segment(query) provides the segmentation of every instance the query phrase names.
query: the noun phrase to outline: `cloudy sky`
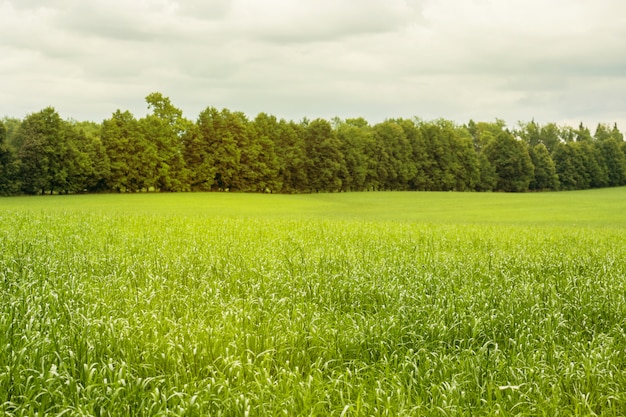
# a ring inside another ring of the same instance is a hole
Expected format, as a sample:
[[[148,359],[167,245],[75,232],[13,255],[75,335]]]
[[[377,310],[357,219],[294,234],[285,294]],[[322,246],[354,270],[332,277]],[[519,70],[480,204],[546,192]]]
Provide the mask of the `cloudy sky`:
[[[597,123],[617,123],[621,130],[626,130],[626,2],[619,0],[0,0],[0,116],[21,117],[51,105],[65,118],[101,121],[117,109],[130,110],[139,118],[147,113],[144,97],[155,90],[164,94],[192,120],[207,106],[243,111],[251,117],[262,111],[290,120],[362,116],[374,123],[392,117],[446,118],[458,122],[503,119],[512,126],[521,120],[576,125],[582,121],[594,130]]]

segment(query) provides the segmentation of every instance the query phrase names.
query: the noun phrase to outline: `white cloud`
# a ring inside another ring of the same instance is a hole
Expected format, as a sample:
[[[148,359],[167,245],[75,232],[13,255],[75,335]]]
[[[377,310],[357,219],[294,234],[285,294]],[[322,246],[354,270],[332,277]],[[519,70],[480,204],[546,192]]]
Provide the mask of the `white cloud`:
[[[147,110],[142,97],[159,90],[194,119],[205,106],[227,107],[254,115],[261,110],[284,118],[363,116],[374,122],[390,117],[445,117],[456,121],[505,119],[512,124],[518,120],[561,121],[582,120],[590,124],[616,121],[626,129],[626,115],[620,114],[626,103],[626,20],[626,4],[616,0],[556,0],[549,2],[534,0],[274,0],[261,2],[254,0],[96,0],[0,1],[0,115],[20,116],[53,104],[67,118],[102,120],[119,107],[143,116]]]

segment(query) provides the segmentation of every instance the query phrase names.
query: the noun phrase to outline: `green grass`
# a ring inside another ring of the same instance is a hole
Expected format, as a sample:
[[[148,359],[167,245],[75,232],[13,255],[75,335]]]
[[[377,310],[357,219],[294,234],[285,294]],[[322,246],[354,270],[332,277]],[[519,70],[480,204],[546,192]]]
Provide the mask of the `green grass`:
[[[223,193],[141,194],[115,194],[0,198],[0,210],[53,211],[83,211],[121,214],[126,213],[157,215],[213,216],[232,217],[316,219],[335,219],[367,221],[417,222],[459,224],[489,224],[623,227],[626,223],[626,187],[617,188],[567,192],[506,194],[502,193],[464,193],[442,192],[423,193],[401,192],[282,195]]]
[[[626,188],[582,192],[533,194],[369,193],[284,196],[232,194],[157,194],[0,198],[0,410],[6,415],[251,415],[437,415],[625,415],[626,406]]]

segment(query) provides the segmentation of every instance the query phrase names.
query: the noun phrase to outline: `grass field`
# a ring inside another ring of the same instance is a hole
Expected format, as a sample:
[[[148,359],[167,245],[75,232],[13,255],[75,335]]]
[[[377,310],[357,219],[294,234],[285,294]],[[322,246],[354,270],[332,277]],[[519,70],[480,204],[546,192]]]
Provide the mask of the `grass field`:
[[[6,415],[183,415],[196,416],[517,415],[626,415],[626,188],[593,191],[523,194],[435,193],[365,193],[302,195],[198,194],[148,194],[21,197],[0,199],[0,411]]]

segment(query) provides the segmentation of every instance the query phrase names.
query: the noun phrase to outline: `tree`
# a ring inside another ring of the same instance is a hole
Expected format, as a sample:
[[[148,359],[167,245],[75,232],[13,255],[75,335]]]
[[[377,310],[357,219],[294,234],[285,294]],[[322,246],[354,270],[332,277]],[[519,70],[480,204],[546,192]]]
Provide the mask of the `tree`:
[[[615,122],[612,127],[606,124],[599,123],[594,134],[594,139],[601,142],[612,139],[618,142],[622,142],[624,139],[623,134],[619,130]]]
[[[344,175],[345,164],[343,156],[340,151],[341,145],[332,127],[328,121],[321,119],[316,119],[309,123],[304,124],[304,141],[306,152],[306,166],[309,190],[316,192],[325,191],[340,191],[342,184],[341,179]]]
[[[614,138],[613,136],[598,143],[599,149],[606,167],[607,175],[607,185],[612,187],[617,186],[626,185],[626,156],[623,151],[624,146],[620,147],[620,142],[623,146],[625,142],[621,142]]]
[[[66,137],[68,145],[68,151],[75,156],[69,159],[73,161],[69,169],[68,176],[68,181],[71,185],[72,191],[82,191],[95,192],[107,190],[106,180],[110,175],[109,159],[101,139],[102,129],[102,125],[94,122],[83,122],[69,121],[66,127],[67,130]]]
[[[216,173],[216,169],[214,165],[213,156],[199,124],[194,123],[186,132],[183,138],[184,150],[183,155],[188,172],[188,178],[190,189],[196,191],[207,191],[212,189]]]
[[[585,178],[586,187],[595,188],[606,187],[609,181],[607,167],[598,142],[593,140],[591,141],[583,141],[572,144],[577,150],[582,161],[584,169],[583,174]]]
[[[14,194],[18,191],[19,187],[16,176],[19,166],[17,162],[13,151],[7,142],[7,130],[5,125],[0,119],[0,195],[10,195]]]
[[[481,152],[478,156],[479,172],[480,170],[479,180],[476,186],[476,191],[492,191],[496,188],[498,181],[498,177],[495,166],[491,163],[485,154]]]
[[[529,185],[529,189],[534,190],[558,190],[559,186],[559,182],[555,164],[550,155],[546,146],[542,143],[537,143],[535,146],[529,147],[529,153],[534,169],[534,176]]]
[[[589,188],[589,183],[586,177],[584,162],[579,148],[575,146],[573,142],[559,143],[553,152],[552,156],[559,179],[561,190],[572,190]]]
[[[575,141],[578,142],[589,142],[593,141],[593,138],[588,128],[584,126],[585,125],[581,122],[578,129],[574,131],[576,136],[575,137]]]
[[[110,119],[104,121],[102,129],[102,142],[106,150],[107,156],[110,162],[110,175],[107,181],[109,188],[120,192],[124,191],[133,192],[150,189],[156,185],[155,173],[157,172],[157,150],[154,143],[146,140],[139,123],[129,111],[124,112],[117,110]]]
[[[373,134],[372,128],[364,118],[357,118],[335,123],[337,136],[341,144],[341,153],[343,154],[346,168],[346,174],[342,180],[342,191],[356,191],[371,190],[378,187],[378,180],[376,170],[376,144]]]
[[[282,187],[282,182],[279,177],[279,159],[276,152],[275,145],[277,139],[280,134],[280,130],[278,122],[275,117],[260,112],[252,123],[251,145],[249,151],[246,156],[250,161],[249,163],[256,176],[255,183],[255,191],[267,191],[278,192]]]
[[[17,141],[20,145],[18,156],[21,162],[19,175],[22,180],[22,190],[29,194],[43,193],[47,191],[52,192],[65,189],[67,183],[68,154],[64,128],[62,120],[54,108],[48,107],[39,112],[28,115],[21,124],[17,133]]]
[[[546,147],[550,154],[555,148],[562,140],[562,130],[554,123],[549,123],[541,128],[541,141]]]
[[[373,131],[373,137],[376,144],[378,157],[377,163],[378,171],[378,181],[382,189],[389,190],[406,190],[409,186],[409,181],[415,177],[416,171],[415,164],[412,162],[411,157],[413,152],[409,141],[402,126],[396,121],[392,120],[388,120],[374,126]]]
[[[188,174],[183,156],[184,150],[183,138],[186,132],[191,127],[191,122],[184,118],[181,110],[173,106],[169,98],[165,97],[160,93],[152,93],[145,98],[149,108],[153,113],[140,120],[144,137],[156,147],[156,160],[154,178],[154,186],[161,191],[184,191],[189,189]]]
[[[305,129],[303,125],[292,121],[288,122],[281,119],[278,124],[278,135],[273,138],[278,164],[278,180],[282,185],[281,192],[288,193],[304,192],[310,189],[308,183],[306,150],[304,142],[304,133]]]
[[[472,138],[476,152],[480,153],[483,147],[502,132],[506,130],[506,124],[503,120],[497,119],[495,122],[479,122],[477,123],[471,120],[466,127]]]
[[[561,140],[561,130],[556,124],[551,123],[541,126],[534,121],[526,123],[521,123],[517,133],[522,140],[531,148],[532,148],[542,143],[546,147],[549,153],[551,153],[555,147]]]
[[[480,178],[480,171],[479,162],[475,150],[472,137],[466,128],[456,126],[452,122],[441,119],[431,122],[421,122],[419,128],[425,144],[424,150],[428,157],[429,163],[424,173],[427,185],[425,189],[435,191],[435,190],[444,191],[454,190],[459,191],[474,190]]]
[[[526,144],[514,138],[512,134],[508,132],[502,131],[485,145],[483,152],[495,169],[498,179],[495,189],[500,191],[519,192],[528,190],[530,182],[533,178],[534,170]]]
[[[240,168],[241,151],[239,147],[237,135],[241,135],[243,127],[238,125],[237,117],[225,108],[221,112],[213,107],[207,107],[199,116],[197,121],[198,131],[197,145],[206,159],[202,163],[202,178],[211,183],[211,189],[221,191],[235,189],[237,185]],[[214,173],[213,177],[210,181],[206,176],[211,170],[211,165]]]
[[[617,123],[614,123],[613,127],[611,131],[611,137],[620,143],[624,141],[624,136],[620,131],[617,126]]]
[[[523,123],[520,122],[519,125],[518,135],[529,147],[531,149],[540,144],[543,143],[541,132],[541,126],[533,120],[531,122]]]

